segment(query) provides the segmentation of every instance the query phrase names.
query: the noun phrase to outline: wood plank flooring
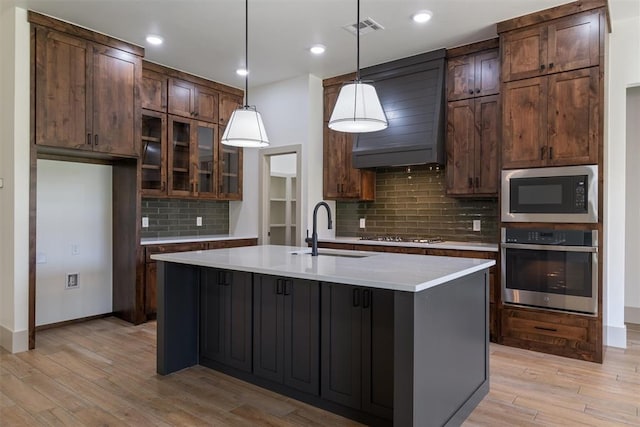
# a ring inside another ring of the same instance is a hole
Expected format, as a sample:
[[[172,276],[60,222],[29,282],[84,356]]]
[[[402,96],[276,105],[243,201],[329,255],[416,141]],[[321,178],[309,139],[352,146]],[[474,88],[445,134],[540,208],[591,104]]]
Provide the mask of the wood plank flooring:
[[[115,318],[105,318],[38,332],[36,350],[14,355],[0,349],[0,426],[348,426],[360,425],[352,421],[199,366],[164,377],[155,374],[155,322],[134,326]],[[466,421],[464,426],[591,426],[640,425],[640,330],[630,330],[627,350],[607,348],[603,365],[568,359],[496,345],[491,345],[491,391]]]

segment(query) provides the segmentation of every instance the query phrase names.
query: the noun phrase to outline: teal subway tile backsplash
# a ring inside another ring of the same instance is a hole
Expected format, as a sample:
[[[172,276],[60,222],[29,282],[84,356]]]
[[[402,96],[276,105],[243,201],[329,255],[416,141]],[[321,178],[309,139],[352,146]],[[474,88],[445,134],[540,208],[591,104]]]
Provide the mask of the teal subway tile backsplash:
[[[227,234],[229,230],[229,216],[228,201],[219,201],[184,199],[172,199],[142,198],[142,217],[149,217],[149,228],[142,228],[142,238],[169,237]],[[196,220],[198,216],[202,217],[202,226],[196,226]]]
[[[440,237],[446,240],[452,240],[472,242],[497,243],[499,238],[498,225],[498,202],[496,198],[454,198],[445,196],[446,179],[444,169],[437,170],[428,166],[413,166],[409,168],[403,167],[376,169],[376,202],[337,202],[336,211],[336,236],[353,237],[380,235],[398,236],[407,238],[428,237]],[[472,231],[473,220],[481,219],[481,232]],[[366,229],[359,229],[359,218],[366,218]]]

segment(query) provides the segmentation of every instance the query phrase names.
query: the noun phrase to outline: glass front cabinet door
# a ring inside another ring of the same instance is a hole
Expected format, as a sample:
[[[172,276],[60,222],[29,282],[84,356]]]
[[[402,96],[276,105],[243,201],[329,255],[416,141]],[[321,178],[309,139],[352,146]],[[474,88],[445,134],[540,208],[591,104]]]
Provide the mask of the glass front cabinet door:
[[[143,195],[161,195],[166,194],[167,171],[166,170],[166,115],[152,111],[144,110],[142,115],[141,150],[141,159],[142,179],[141,186]]]

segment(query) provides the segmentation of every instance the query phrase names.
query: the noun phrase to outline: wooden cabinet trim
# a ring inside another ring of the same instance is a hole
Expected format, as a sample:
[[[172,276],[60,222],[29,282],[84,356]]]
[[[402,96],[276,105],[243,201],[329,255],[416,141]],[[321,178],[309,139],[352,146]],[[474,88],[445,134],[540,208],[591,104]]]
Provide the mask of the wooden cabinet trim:
[[[570,3],[551,8],[535,13],[507,20],[496,23],[496,30],[498,34],[509,31],[532,25],[543,23],[551,20],[586,11],[601,8],[608,8],[607,0],[579,0]],[[608,20],[610,15],[607,13]]]

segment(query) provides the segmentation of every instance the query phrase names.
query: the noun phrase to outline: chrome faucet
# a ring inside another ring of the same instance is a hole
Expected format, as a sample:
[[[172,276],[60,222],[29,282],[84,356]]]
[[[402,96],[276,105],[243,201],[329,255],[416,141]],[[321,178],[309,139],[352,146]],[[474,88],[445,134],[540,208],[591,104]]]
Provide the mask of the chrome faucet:
[[[317,203],[314,209],[313,214],[313,226],[312,235],[309,239],[307,228],[307,236],[305,240],[306,243],[311,243],[312,247],[311,256],[318,256],[318,246],[317,223],[317,213],[320,206],[324,206],[326,208],[328,217],[328,229],[332,229],[332,220],[331,211],[329,206],[326,202],[322,201]]]

